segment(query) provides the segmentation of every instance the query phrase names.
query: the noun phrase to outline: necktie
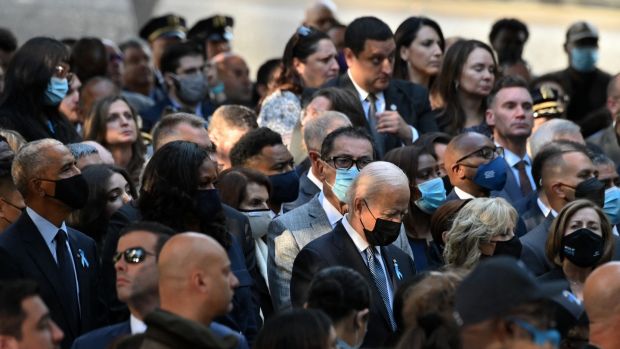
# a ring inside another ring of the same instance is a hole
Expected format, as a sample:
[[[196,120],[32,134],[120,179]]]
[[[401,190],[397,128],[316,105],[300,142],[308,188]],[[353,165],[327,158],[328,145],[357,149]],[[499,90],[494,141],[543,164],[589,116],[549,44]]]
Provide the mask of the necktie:
[[[382,267],[379,259],[380,257],[372,246],[369,246],[365,251],[367,259],[369,270],[382,298],[384,304],[386,308],[392,329],[396,331],[396,325],[394,319],[391,305],[389,301],[388,292],[388,286],[386,282],[386,277],[384,271]]]
[[[371,133],[375,142],[375,146],[380,159],[384,154],[384,136],[377,131],[376,108],[376,103],[377,99],[375,95],[371,93],[367,96],[366,100],[369,102],[368,117],[368,121]]]
[[[527,175],[525,167],[526,167],[526,163],[523,159],[516,164],[515,165],[518,171],[519,175],[519,180],[521,189],[523,196],[528,196],[532,191],[532,189],[530,181],[528,176]]]
[[[69,312],[70,317],[77,326],[79,323],[79,312],[76,281],[73,260],[66,246],[67,238],[66,234],[63,230],[59,230],[55,237],[57,262],[61,278],[61,282],[66,292],[66,296],[69,300],[70,306]]]

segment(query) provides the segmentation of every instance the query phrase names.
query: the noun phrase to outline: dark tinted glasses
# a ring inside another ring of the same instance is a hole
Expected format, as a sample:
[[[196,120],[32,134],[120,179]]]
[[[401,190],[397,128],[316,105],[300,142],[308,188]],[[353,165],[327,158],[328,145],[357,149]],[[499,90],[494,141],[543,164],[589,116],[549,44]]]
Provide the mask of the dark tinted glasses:
[[[140,247],[131,247],[122,252],[117,252],[113,257],[113,263],[115,264],[123,257],[125,261],[130,264],[137,264],[143,262],[148,255],[154,255],[154,253],[147,252],[147,251]]]

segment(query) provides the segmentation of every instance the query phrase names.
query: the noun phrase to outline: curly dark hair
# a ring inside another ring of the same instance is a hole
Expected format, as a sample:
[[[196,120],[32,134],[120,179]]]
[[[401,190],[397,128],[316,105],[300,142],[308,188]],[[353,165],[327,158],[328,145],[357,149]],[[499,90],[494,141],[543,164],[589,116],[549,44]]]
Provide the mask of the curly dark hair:
[[[195,198],[199,184],[199,169],[205,161],[211,161],[207,150],[202,148],[195,143],[183,141],[174,141],[165,145],[156,152],[146,167],[142,179],[142,184],[138,206],[144,220],[154,221],[168,226],[177,231],[198,230],[216,239],[226,250],[231,244],[231,237],[226,228],[226,219],[222,210],[212,217],[200,217],[198,204]]]
[[[266,127],[262,127],[250,131],[241,137],[237,143],[233,147],[230,152],[231,165],[234,167],[240,166],[244,166],[247,160],[261,153],[262,149],[267,146],[272,146],[280,144],[283,144],[281,135]]]
[[[497,36],[498,33],[503,29],[515,31],[521,31],[525,33],[525,42],[529,37],[529,32],[527,26],[521,21],[517,19],[513,18],[504,18],[495,22],[492,27],[491,31],[489,35],[489,42],[493,42]]]

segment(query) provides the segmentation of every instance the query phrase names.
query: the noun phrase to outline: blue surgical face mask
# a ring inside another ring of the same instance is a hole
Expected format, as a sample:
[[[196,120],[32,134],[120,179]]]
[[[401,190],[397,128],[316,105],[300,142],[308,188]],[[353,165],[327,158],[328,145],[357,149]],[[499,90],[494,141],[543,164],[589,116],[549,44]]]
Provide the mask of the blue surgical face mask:
[[[333,193],[334,193],[341,203],[346,201],[346,194],[352,183],[359,174],[360,172],[355,165],[348,169],[336,169],[336,176],[334,184],[332,185],[326,182],[331,188]]]
[[[491,191],[498,191],[503,189],[505,185],[507,173],[506,170],[506,165],[502,157],[498,157],[486,164],[480,165],[474,178],[473,179],[474,183],[481,187]]]
[[[44,94],[44,101],[46,105],[58,105],[65,97],[69,89],[69,87],[67,79],[61,79],[56,77],[52,77],[49,82],[46,90]]]
[[[579,72],[591,72],[595,70],[599,55],[598,48],[594,47],[575,47],[571,49],[570,59],[572,67]]]
[[[612,187],[605,191],[605,201],[603,209],[605,213],[609,219],[612,225],[616,225],[620,223],[620,188],[616,187]]]
[[[427,181],[417,185],[417,187],[421,194],[421,198],[415,201],[415,205],[419,208],[424,212],[428,214],[434,213],[436,209],[444,203],[446,199],[446,192],[444,184],[442,178],[438,177]]]

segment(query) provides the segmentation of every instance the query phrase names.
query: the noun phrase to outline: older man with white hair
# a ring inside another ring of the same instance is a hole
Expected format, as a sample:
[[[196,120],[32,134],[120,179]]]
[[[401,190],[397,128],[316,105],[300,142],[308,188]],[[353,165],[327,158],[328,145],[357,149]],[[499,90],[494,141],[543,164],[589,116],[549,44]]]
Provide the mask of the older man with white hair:
[[[413,261],[404,251],[390,244],[399,236],[403,217],[407,211],[410,197],[409,182],[406,175],[396,166],[388,162],[378,161],[365,166],[352,184],[347,194],[348,212],[332,231],[316,239],[304,247],[296,257],[293,268],[291,284],[291,299],[293,306],[301,306],[306,300],[308,288],[314,275],[324,268],[337,265],[348,267],[362,273],[371,286],[373,294],[371,303],[368,330],[362,347],[381,347],[396,329],[392,308],[395,290],[402,283],[416,273]]]

